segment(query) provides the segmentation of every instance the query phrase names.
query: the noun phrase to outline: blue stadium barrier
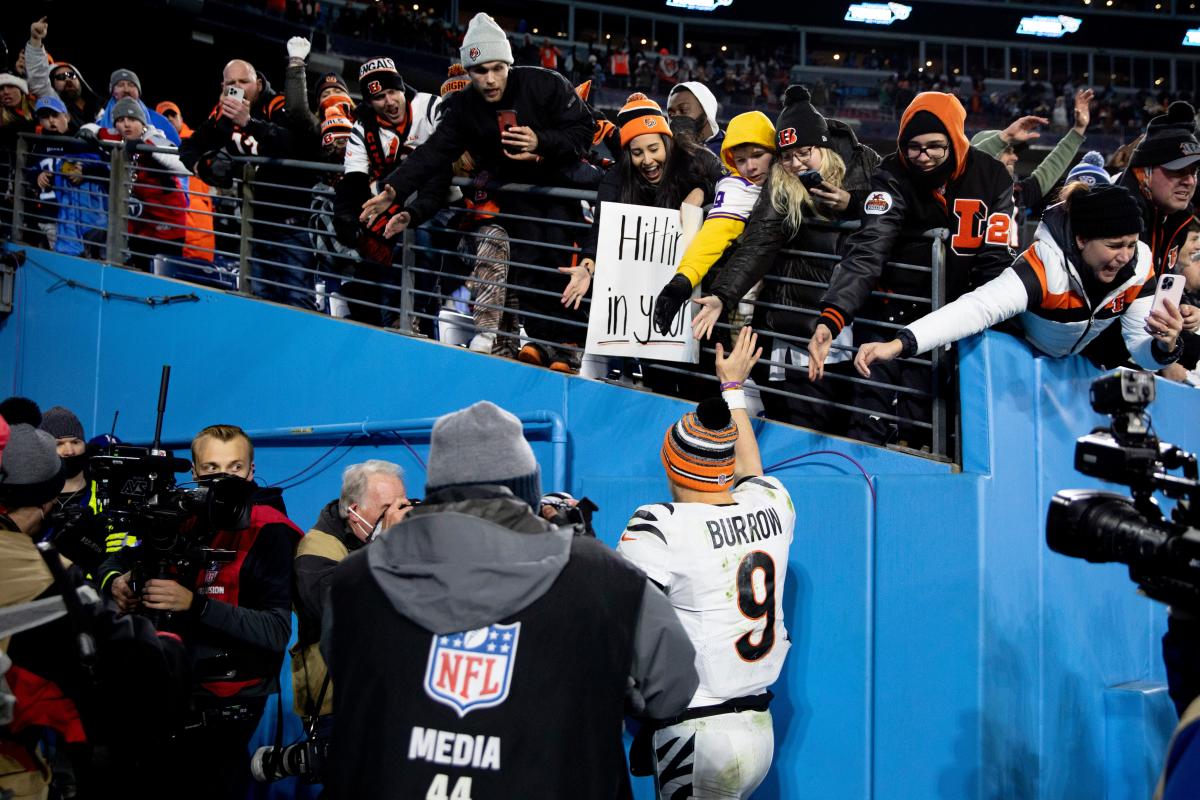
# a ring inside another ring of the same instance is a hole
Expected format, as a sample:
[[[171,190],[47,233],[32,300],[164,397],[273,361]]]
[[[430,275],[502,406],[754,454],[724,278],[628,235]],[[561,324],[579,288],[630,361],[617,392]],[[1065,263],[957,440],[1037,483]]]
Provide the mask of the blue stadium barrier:
[[[786,584],[786,616],[793,643],[775,706],[776,760],[759,798],[1133,798],[1149,797],[1173,721],[1159,653],[1163,608],[1137,595],[1122,567],[1092,565],[1052,553],[1044,546],[1044,513],[1056,489],[1099,485],[1072,470],[1073,439],[1106,421],[1088,406],[1088,382],[1099,373],[1083,361],[1039,359],[1012,337],[988,333],[960,346],[963,464],[955,466],[772,423],[760,425],[764,464],[773,465],[804,455],[776,472],[793,494],[799,518]],[[598,502],[597,530],[612,545],[633,508],[668,495],[658,456],[662,433],[688,406],[681,401],[573,377],[223,292],[29,248],[17,276],[14,311],[0,321],[0,376],[11,376],[5,391],[76,409],[90,434],[107,430],[119,408],[118,436],[132,441],[151,438],[160,365],[174,366],[164,438],[182,441],[206,423],[232,422],[254,429],[432,417],[486,397],[518,414],[556,413],[567,426],[565,487]],[[422,494],[428,441],[379,434],[348,447],[325,441],[264,442],[256,452],[258,479],[269,484],[307,469],[284,493],[290,514],[305,529],[337,490],[342,466],[368,458],[388,458],[404,466],[411,493]],[[1200,448],[1194,390],[1160,381],[1153,419],[1161,437],[1193,451]],[[554,443],[538,437],[530,443],[549,476]],[[197,299],[161,305],[120,298],[191,294]],[[306,796],[297,787],[276,786],[272,796]],[[651,796],[643,780],[637,796]]]

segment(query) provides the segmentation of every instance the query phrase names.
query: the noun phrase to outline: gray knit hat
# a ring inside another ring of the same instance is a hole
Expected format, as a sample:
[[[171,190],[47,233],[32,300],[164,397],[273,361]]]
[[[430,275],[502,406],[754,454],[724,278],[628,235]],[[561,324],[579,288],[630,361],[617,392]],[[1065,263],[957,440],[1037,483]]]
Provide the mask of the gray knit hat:
[[[71,410],[61,406],[55,406],[43,413],[43,418],[39,429],[47,432],[56,439],[71,437],[85,440],[84,430],[80,420]]]
[[[494,61],[501,61],[511,65],[514,61],[511,46],[507,36],[491,16],[483,12],[479,12],[469,22],[460,52],[462,66],[468,69],[479,64]]]
[[[139,94],[142,94],[142,87],[139,77],[131,70],[122,68],[114,71],[110,76],[109,89],[110,96],[118,82],[123,80],[131,82],[137,87]]]
[[[536,510],[541,497],[540,471],[532,449],[524,437],[522,423],[514,415],[487,401],[480,401],[469,407],[440,417],[433,427],[427,471],[426,495],[445,488],[480,484],[505,486]]]
[[[126,97],[116,102],[113,107],[112,112],[112,121],[115,123],[118,119],[125,118],[132,118],[141,121],[143,125],[148,125],[146,112],[142,105],[139,101],[129,97]]]
[[[62,489],[66,479],[65,468],[58,455],[55,438],[48,432],[36,429],[25,423],[10,426],[10,437],[3,454],[3,463],[0,467],[0,504],[9,510],[41,505],[55,498]]]

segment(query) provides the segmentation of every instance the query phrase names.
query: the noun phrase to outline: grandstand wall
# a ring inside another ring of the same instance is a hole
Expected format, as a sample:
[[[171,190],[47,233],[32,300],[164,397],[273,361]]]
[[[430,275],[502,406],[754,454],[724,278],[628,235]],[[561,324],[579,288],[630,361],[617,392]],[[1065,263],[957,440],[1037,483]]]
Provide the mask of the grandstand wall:
[[[1089,409],[1087,388],[1096,371],[1080,359],[1045,360],[1013,338],[991,333],[965,342],[960,351],[963,468],[771,423],[760,428],[764,465],[813,453],[777,471],[797,502],[798,523],[785,592],[792,651],[773,706],[777,739],[774,766],[758,798],[1148,797],[1174,718],[1165,694],[1158,639],[1165,624],[1162,608],[1138,596],[1121,567],[1091,565],[1050,553],[1044,543],[1044,509],[1056,489],[1095,485],[1072,470],[1073,439],[1105,421]],[[163,438],[183,443],[203,424],[234,421],[249,430],[433,417],[486,397],[517,413],[554,412],[567,426],[566,487],[551,486],[555,445],[541,437],[534,441],[546,490],[564,488],[598,502],[597,531],[612,545],[633,508],[668,494],[657,454],[664,429],[688,407],[681,401],[574,377],[144,274],[32,249],[17,275],[14,311],[0,322],[0,373],[6,390],[77,409],[89,435],[107,430],[119,409],[118,436],[135,443],[152,437],[160,365],[174,367]],[[415,432],[403,442],[382,436],[350,448],[338,434],[259,441],[256,458],[260,482],[308,477],[284,493],[291,516],[305,528],[337,490],[343,465],[379,456],[404,466],[412,496],[422,495],[427,438]],[[1188,416],[1193,390],[1159,381],[1159,399],[1151,409],[1159,435],[1190,450],[1200,449],[1200,430]],[[177,295],[197,298],[153,306],[137,298]],[[876,498],[856,465],[870,474]]]

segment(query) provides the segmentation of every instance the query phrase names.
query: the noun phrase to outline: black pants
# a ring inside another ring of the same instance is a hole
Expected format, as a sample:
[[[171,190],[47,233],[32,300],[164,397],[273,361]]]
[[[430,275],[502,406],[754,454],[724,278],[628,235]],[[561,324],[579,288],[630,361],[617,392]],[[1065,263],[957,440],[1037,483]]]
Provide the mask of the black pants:
[[[849,404],[853,394],[853,382],[838,378],[856,376],[852,362],[826,363],[825,376],[821,381],[809,381],[806,367],[791,366],[785,355],[783,361],[789,364],[783,380],[771,382],[768,378],[770,366],[761,362],[754,374],[755,380],[762,389],[761,395],[766,418],[836,435],[844,435],[848,425],[848,413],[827,403]],[[763,349],[767,356],[771,353],[774,342],[768,341]],[[775,393],[779,391],[798,396],[793,397]]]
[[[401,302],[401,268],[398,263],[394,266],[363,259],[355,263],[347,270],[348,276],[341,285],[340,293],[347,302],[350,319],[378,326],[389,326],[398,319]]]
[[[932,444],[931,429],[913,423],[929,423],[932,419],[932,399],[927,395],[932,389],[930,368],[896,360],[883,363],[877,362],[871,365],[871,384],[854,383],[850,403],[861,411],[850,412],[847,436],[866,442],[881,445],[901,443],[915,450]],[[855,327],[855,343],[857,347],[867,342],[890,341],[893,337],[892,331],[864,325]],[[892,388],[900,387],[925,393],[926,397]],[[900,417],[896,420],[882,418],[880,413]]]
[[[569,280],[567,275],[556,270],[571,263],[571,253],[565,250],[540,246],[544,244],[571,246],[583,230],[560,223],[570,221],[581,221],[578,201],[504,193],[499,200],[502,213],[519,215],[531,219],[513,219],[506,216],[500,222],[508,232],[511,239],[509,281],[514,287],[526,332],[532,338],[558,344],[582,344],[586,338],[586,317],[582,310],[576,311],[562,305],[559,299]]]

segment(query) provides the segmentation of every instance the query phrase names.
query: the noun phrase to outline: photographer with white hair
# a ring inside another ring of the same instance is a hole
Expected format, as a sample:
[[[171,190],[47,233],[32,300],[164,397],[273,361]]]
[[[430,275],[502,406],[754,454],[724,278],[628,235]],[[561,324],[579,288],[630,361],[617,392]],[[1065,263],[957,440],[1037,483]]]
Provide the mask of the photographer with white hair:
[[[415,504],[407,496],[402,469],[396,464],[382,460],[369,460],[344,469],[340,496],[326,504],[314,525],[302,539],[297,547],[294,564],[294,604],[299,623],[297,641],[292,650],[293,693],[296,712],[308,721],[317,716],[318,735],[330,725],[333,706],[332,687],[323,687],[328,672],[318,647],[330,582],[335,568],[346,556],[370,543],[381,532],[403,520]]]

